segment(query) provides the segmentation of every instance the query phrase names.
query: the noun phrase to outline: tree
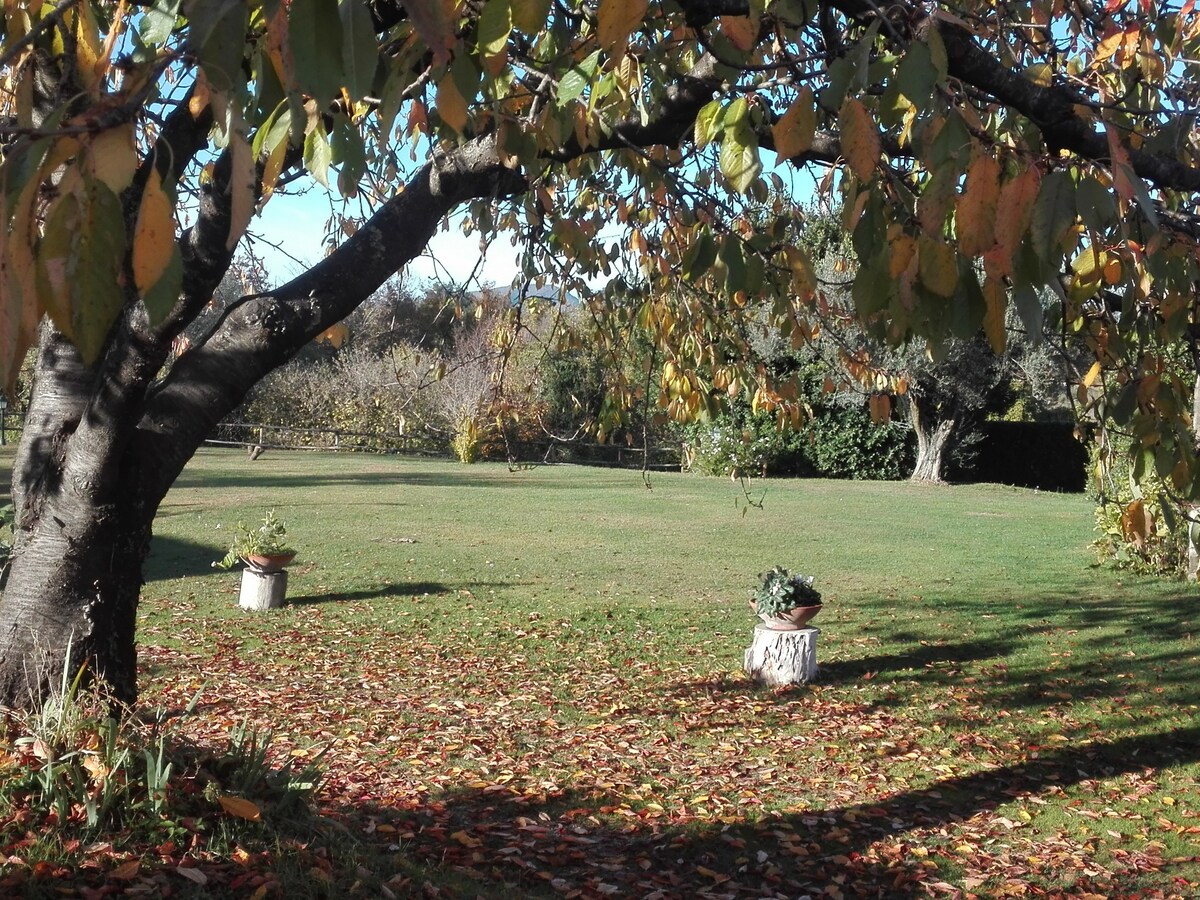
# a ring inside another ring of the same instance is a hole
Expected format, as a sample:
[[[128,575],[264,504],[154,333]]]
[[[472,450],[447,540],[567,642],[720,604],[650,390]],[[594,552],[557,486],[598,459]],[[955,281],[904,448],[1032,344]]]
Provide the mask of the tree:
[[[17,519],[13,566],[0,610],[0,702],[34,704],[58,666],[85,662],[125,700],[135,696],[134,626],[141,570],[158,504],[204,437],[255,383],[349,313],[422,250],[447,214],[466,206],[473,230],[514,234],[524,272],[585,296],[600,338],[619,339],[636,323],[652,335],[664,375],[656,387],[674,416],[693,416],[719,390],[787,419],[800,415],[794,390],[755,365],[749,350],[749,297],[766,298],[769,327],[802,344],[820,298],[806,254],[790,241],[786,210],[776,225],[752,229],[742,209],[804,168],[823,167],[822,191],[840,193],[859,263],[853,294],[859,317],[894,344],[919,333],[935,343],[984,331],[1001,351],[1006,305],[1033,319],[1038,287],[1056,289],[1068,325],[1086,335],[1097,358],[1083,385],[1087,405],[1128,424],[1139,470],[1158,469],[1183,497],[1196,494],[1195,458],[1184,391],[1139,340],[1194,341],[1197,219],[1197,17],[1189,4],[1060,4],[1047,0],[939,5],[861,0],[292,0],[158,0],[144,7],[103,0],[65,0],[57,5],[9,6],[1,40],[4,157],[0,175],[0,365],[8,382],[36,340],[36,383],[12,482]],[[283,285],[241,297],[167,369],[172,343],[209,302],[260,203],[289,201],[284,188],[304,172],[367,210],[339,218],[328,257]],[[632,385],[615,383],[612,410],[633,399]]]
[[[917,438],[917,456],[911,477],[913,481],[942,482],[951,452],[985,413],[993,393],[1001,386],[1006,374],[1005,361],[994,354],[981,335],[974,340],[954,343],[945,359],[933,365],[921,357],[907,368],[909,383],[906,394],[912,426]]]

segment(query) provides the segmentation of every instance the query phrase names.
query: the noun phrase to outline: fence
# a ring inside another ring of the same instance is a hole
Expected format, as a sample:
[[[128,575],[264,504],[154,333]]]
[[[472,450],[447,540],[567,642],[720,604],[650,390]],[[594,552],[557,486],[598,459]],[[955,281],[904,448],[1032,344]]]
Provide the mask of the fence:
[[[352,431],[333,428],[309,428],[239,422],[220,423],[206,443],[215,446],[261,447],[265,449],[304,449],[330,451],[369,452],[417,456],[450,457],[449,443],[425,436],[417,437],[393,433]],[[642,447],[611,444],[546,441],[488,441],[483,448],[484,458],[505,460],[511,454],[515,462],[568,462],[586,465],[642,469],[644,452]],[[648,468],[658,470],[678,469],[680,465],[680,449],[669,446],[651,447]]]

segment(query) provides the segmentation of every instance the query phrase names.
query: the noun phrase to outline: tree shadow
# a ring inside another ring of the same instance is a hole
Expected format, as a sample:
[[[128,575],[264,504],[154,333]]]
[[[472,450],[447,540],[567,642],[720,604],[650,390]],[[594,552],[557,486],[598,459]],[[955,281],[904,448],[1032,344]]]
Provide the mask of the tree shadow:
[[[340,602],[363,601],[396,597],[407,597],[425,594],[434,595],[448,593],[453,589],[444,584],[431,582],[415,582],[409,583],[383,585],[376,588],[350,591],[294,596],[287,599],[287,605],[298,606]]]
[[[671,823],[662,811],[637,812],[622,794],[607,790],[533,790],[512,783],[450,789],[403,808],[361,803],[338,810],[338,818],[355,822],[382,853],[402,848],[407,860],[475,879],[468,896],[616,896],[674,898],[705,896],[789,897],[822,896],[913,898],[951,889],[954,873],[923,862],[925,854],[910,853],[904,835],[920,830],[919,843],[1016,798],[1054,792],[1087,780],[1200,761],[1200,726],[1114,740],[1049,749],[1014,764],[953,777],[866,803],[763,815],[759,821]],[[1056,865],[1039,873],[1048,880],[1066,875],[1069,891],[1125,896],[1145,886],[1146,871],[1064,873]],[[1151,863],[1163,883],[1177,867],[1200,864],[1200,858]]]
[[[456,489],[483,488],[515,488],[528,489],[529,485],[526,480],[505,470],[497,473],[450,470],[444,473],[438,472],[403,470],[392,473],[369,472],[359,473],[307,473],[283,474],[254,469],[255,463],[248,463],[245,473],[184,472],[173,485],[173,489],[182,488],[232,490],[240,489],[255,490],[283,490],[341,486],[400,487],[443,487]]]
[[[152,538],[149,554],[143,569],[146,583],[183,577],[194,577],[224,573],[213,568],[212,563],[224,556],[224,550],[219,547],[178,538],[157,535]]]
[[[863,677],[914,670],[922,670],[922,677],[948,682],[958,675],[960,665],[1008,656],[1019,646],[1020,642],[1009,638],[992,638],[949,643],[932,643],[913,636],[914,645],[911,650],[900,653],[869,656],[819,663],[819,679],[825,683],[838,683],[855,681]]]

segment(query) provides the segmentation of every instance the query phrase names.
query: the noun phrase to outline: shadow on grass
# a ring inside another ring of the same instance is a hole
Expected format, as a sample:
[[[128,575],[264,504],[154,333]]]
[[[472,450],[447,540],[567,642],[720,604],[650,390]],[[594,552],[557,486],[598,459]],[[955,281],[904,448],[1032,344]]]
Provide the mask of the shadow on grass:
[[[330,592],[319,594],[294,596],[287,599],[287,604],[296,606],[355,601],[363,601],[388,598],[420,596],[424,594],[437,595],[450,592],[451,588],[442,583],[424,582],[407,583],[383,585],[376,588],[344,592]]]
[[[187,469],[176,481],[174,488],[235,490],[239,489],[310,490],[315,488],[345,486],[382,487],[442,487],[458,489],[507,487],[529,489],[528,481],[506,471],[502,474],[491,471],[461,471],[450,469],[445,473],[409,470],[358,473],[352,472],[328,473],[322,472],[287,474],[273,473],[248,463],[245,472],[213,474],[207,472],[189,475]]]
[[[155,536],[152,540],[150,552],[145,563],[144,574],[146,582],[224,573],[212,567],[213,562],[222,558],[225,553],[224,548],[171,537]]]
[[[488,897],[562,895],[685,898],[700,896],[823,896],[830,885],[845,897],[915,898],[946,890],[963,860],[950,845],[959,824],[1017,797],[1057,791],[1083,781],[1141,771],[1149,767],[1192,763],[1200,759],[1200,728],[1187,728],[1102,743],[1064,746],[1009,766],[946,779],[869,803],[766,815],[759,821],[668,823],[662,811],[637,810],[625,796],[602,789],[540,792],[499,784],[429,795],[420,805],[400,810],[367,804],[342,809],[338,815],[366,826],[359,833],[386,824],[384,840],[401,833],[405,858],[454,877],[466,875],[476,880],[474,893]],[[1071,895],[1083,892],[1130,896],[1151,880],[1163,885],[1174,875],[1196,879],[1199,857],[1145,865],[1145,859],[1123,871],[1064,872],[1057,866],[1023,868],[1023,882],[1051,888],[1061,878]],[[910,852],[905,834],[920,830],[914,840],[934,852],[929,860]]]

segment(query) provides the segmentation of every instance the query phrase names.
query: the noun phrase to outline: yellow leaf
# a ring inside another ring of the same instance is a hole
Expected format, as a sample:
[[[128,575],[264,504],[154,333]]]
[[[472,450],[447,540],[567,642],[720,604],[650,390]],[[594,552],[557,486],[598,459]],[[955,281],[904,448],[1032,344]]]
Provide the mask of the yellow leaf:
[[[93,14],[90,3],[80,3],[75,8],[74,17],[77,68],[87,89],[98,89],[100,69],[104,63],[98,23]]]
[[[986,304],[986,310],[984,320],[984,331],[993,350],[997,355],[1001,355],[1005,352],[1007,341],[1007,334],[1005,326],[1006,292],[1002,283],[990,278],[984,280],[982,290]]]
[[[1100,41],[1096,46],[1093,64],[1098,64],[1103,62],[1115,54],[1123,41],[1126,34],[1121,30],[1114,30],[1112,34]]]
[[[953,160],[944,163],[933,172],[923,187],[917,203],[917,216],[922,229],[927,233],[933,235],[941,235],[945,219],[954,199],[959,173]]]
[[[908,268],[917,249],[916,241],[910,236],[906,234],[902,234],[891,243],[891,254],[889,266],[889,276],[894,279],[899,278]]]
[[[447,72],[439,83],[437,89],[437,110],[443,121],[457,132],[461,133],[467,124],[468,118],[468,111],[466,102],[454,81],[451,73]]]
[[[134,126],[130,124],[110,129],[97,135],[90,145],[88,159],[96,178],[107,185],[113,192],[118,194],[126,189],[132,182],[138,163],[134,142]]]
[[[995,241],[993,225],[996,219],[999,194],[1000,164],[986,152],[974,159],[968,170],[965,189],[957,204],[956,221],[959,248],[961,252],[973,257],[981,254],[990,248]]]
[[[600,45],[613,58],[619,58],[624,55],[631,34],[641,22],[648,8],[648,0],[600,0],[597,17],[598,21],[598,37]]]
[[[1089,388],[1095,384],[1100,375],[1102,370],[1102,363],[1096,360],[1082,380],[1083,386]]]
[[[466,847],[471,848],[475,848],[481,846],[483,842],[479,839],[475,838],[462,829],[452,834],[451,838]]]
[[[1046,63],[1037,63],[1026,67],[1023,74],[1026,79],[1041,87],[1050,87],[1052,84],[1052,69],[1050,65]]]
[[[336,349],[340,349],[349,335],[348,327],[341,323],[336,323],[325,330],[316,336],[313,343],[320,343],[326,341]]]
[[[512,0],[511,5],[514,26],[531,36],[537,35],[545,26],[551,0]]]
[[[953,247],[928,235],[923,235],[918,239],[919,271],[921,282],[932,292],[943,297],[951,297],[958,283],[957,258]]]
[[[249,800],[233,796],[222,795],[217,798],[225,812],[233,816],[250,821],[261,821],[261,812],[258,806]]]
[[[42,179],[40,173],[29,181],[15,201],[15,212],[0,190],[0,222],[9,222],[8,228],[0,228],[0,333],[3,337],[0,347],[0,388],[10,390],[14,387],[24,358],[35,337],[37,324],[43,312],[37,286],[37,268],[33,250],[36,227],[35,211]]]
[[[839,115],[842,153],[854,174],[863,182],[870,181],[881,155],[881,139],[873,119],[863,104],[855,98],[847,98],[842,105]]]
[[[996,245],[1000,248],[1005,265],[1003,275],[1012,272],[1012,259],[1022,239],[1029,229],[1035,204],[1040,188],[1041,174],[1037,169],[1029,168],[1003,186],[1000,190],[997,206],[994,232]]]
[[[799,155],[810,149],[815,131],[816,112],[813,92],[810,87],[805,86],[798,97],[779,120],[772,127],[775,152],[780,159],[789,159]]]
[[[152,168],[140,202],[132,250],[132,264],[135,283],[140,294],[144,295],[159,281],[171,260],[176,240],[173,204],[163,189],[157,170]]]

